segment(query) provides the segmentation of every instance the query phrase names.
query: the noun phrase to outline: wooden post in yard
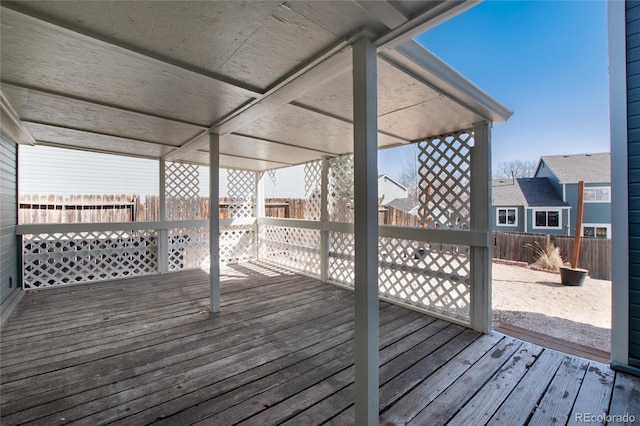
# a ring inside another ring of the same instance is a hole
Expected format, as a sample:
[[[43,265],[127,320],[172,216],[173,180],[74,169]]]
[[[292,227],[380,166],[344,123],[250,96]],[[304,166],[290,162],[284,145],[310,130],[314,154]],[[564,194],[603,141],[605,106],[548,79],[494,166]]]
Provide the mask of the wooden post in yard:
[[[584,181],[578,181],[578,207],[576,221],[576,226],[574,240],[573,250],[572,255],[571,266],[574,270],[577,266],[580,248],[581,232],[583,217],[583,209],[584,187]]]

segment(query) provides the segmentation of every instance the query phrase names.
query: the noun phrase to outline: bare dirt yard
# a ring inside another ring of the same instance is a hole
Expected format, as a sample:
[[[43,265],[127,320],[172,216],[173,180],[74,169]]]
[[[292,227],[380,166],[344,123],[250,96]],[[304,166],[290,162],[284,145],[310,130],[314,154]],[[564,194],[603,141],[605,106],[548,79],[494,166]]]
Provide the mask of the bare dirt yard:
[[[524,267],[493,263],[492,298],[494,327],[497,323],[509,324],[575,343],[610,352],[611,320],[611,282],[589,278],[582,287],[562,286],[559,274],[535,270]]]

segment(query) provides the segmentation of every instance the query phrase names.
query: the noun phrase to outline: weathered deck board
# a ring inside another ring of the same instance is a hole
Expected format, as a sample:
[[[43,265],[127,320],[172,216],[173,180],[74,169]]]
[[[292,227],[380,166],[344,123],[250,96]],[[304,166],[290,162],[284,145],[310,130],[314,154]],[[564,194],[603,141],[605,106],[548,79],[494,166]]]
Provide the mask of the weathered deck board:
[[[574,425],[585,424],[582,420],[584,413],[598,413],[603,414],[608,412],[611,398],[613,383],[614,372],[606,365],[595,361],[591,361],[582,382],[571,414],[568,421],[568,425]]]
[[[451,420],[452,424],[468,425],[477,424],[486,424],[519,382],[542,351],[541,347],[528,343],[524,343],[517,351],[517,352],[475,395]]]
[[[484,355],[457,379],[454,383],[441,393],[408,424],[421,425],[427,424],[438,425],[446,425],[453,415],[460,410],[460,406],[466,404],[487,382],[512,356],[523,343],[514,339],[505,338]]]
[[[522,425],[527,424],[538,403],[543,396],[554,375],[561,363],[563,356],[560,352],[545,350],[530,367],[527,373],[510,394],[491,418],[487,424],[491,425],[500,426],[505,424],[518,425]]]
[[[566,424],[569,419],[569,415],[573,404],[568,404],[567,401],[574,402],[588,366],[588,360],[574,357],[566,356],[561,364],[533,415],[529,424],[535,425]]]
[[[271,267],[249,264],[224,270],[221,314],[208,314],[208,276],[201,271],[142,277],[91,285],[38,291],[27,295],[2,331],[0,424],[33,424],[124,425],[157,423],[165,425],[214,424],[276,425],[353,424],[353,293]],[[381,424],[506,424],[526,424],[556,419],[561,424],[574,421],[577,412],[637,414],[639,379],[609,370],[608,366],[559,353],[497,333],[483,336],[471,330],[392,305],[380,303],[380,394]]]
[[[612,396],[612,403],[608,412],[614,418],[606,424],[611,425],[628,425],[629,421],[628,416],[632,414],[635,418],[635,422],[640,422],[640,381],[635,377],[622,373],[617,373],[614,382],[614,386]],[[601,413],[592,413],[597,415]]]

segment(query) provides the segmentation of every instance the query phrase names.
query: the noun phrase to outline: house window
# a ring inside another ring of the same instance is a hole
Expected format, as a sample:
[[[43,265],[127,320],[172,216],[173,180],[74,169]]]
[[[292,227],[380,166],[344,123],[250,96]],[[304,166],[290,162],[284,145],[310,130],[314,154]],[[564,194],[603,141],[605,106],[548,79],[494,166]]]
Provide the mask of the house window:
[[[561,218],[559,210],[537,210],[533,212],[534,214],[534,224],[533,228],[552,228],[557,229],[561,228]]]
[[[594,202],[607,203],[611,202],[610,193],[610,187],[584,187],[584,202]]]
[[[497,226],[517,226],[517,208],[498,208],[497,211]]]
[[[606,239],[610,238],[609,225],[593,225],[589,224],[583,226],[583,231],[582,236],[586,238],[595,238]]]

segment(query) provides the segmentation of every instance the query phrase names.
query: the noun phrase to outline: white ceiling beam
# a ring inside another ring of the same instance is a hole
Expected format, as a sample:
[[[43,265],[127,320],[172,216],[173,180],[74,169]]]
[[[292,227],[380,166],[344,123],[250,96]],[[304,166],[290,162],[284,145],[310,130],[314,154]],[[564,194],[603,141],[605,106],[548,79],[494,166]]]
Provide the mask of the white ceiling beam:
[[[439,24],[479,3],[482,0],[440,0],[431,2],[432,7],[424,12],[396,27],[387,33],[380,37],[374,42],[379,49],[391,49],[411,39],[421,33]]]
[[[143,111],[121,106],[117,106],[109,103],[68,94],[64,94],[59,92],[5,80],[0,80],[0,83],[5,86],[31,91],[37,93],[43,94],[52,98],[63,100],[70,100],[98,106],[124,112],[132,113],[144,116],[187,125],[203,129],[207,129],[207,127],[200,124],[179,119]]]
[[[153,160],[158,160],[158,158],[154,156],[139,154],[133,154],[128,152],[114,151],[102,149],[91,148],[83,147],[84,146],[67,145],[54,142],[50,142],[42,140],[38,140],[37,143],[38,146],[50,147],[78,151],[88,152],[102,154],[115,155],[136,158],[148,159]]]
[[[316,108],[294,101],[295,102],[289,102],[292,106],[310,111],[324,116],[344,122],[353,125],[353,120],[347,119],[326,111]],[[409,143],[412,141],[403,137],[384,131],[378,129],[378,133],[387,136]]]
[[[386,26],[391,29],[398,27],[408,21],[408,18],[392,5],[392,4],[385,0],[357,0],[356,3],[365,10],[372,17],[383,23]]]
[[[16,143],[33,145],[37,144],[35,140],[19,117],[14,109],[4,95],[0,89],[0,121],[1,127]]]
[[[351,49],[347,41],[342,41],[328,51],[322,54],[308,65],[277,86],[236,114],[212,125],[206,133],[211,132],[217,133],[223,136],[236,130],[260,117],[285,105],[316,87],[331,80],[341,74],[351,70]],[[203,134],[199,134],[192,138],[180,147],[165,156],[165,161],[178,156],[183,152],[202,148],[208,141],[202,138]]]
[[[267,95],[256,103],[247,111],[232,118],[215,127],[222,134],[227,134],[276,109],[298,98],[308,91],[329,81],[341,74],[351,70],[351,55],[350,48],[346,48],[332,56],[277,90]]]
[[[288,162],[284,161],[277,160],[279,161],[277,161],[266,159],[256,157],[252,157],[243,155],[232,154],[221,151],[218,153],[227,157],[243,159],[244,160],[259,161],[272,163],[281,165],[279,166],[282,167],[286,167],[296,165],[293,163]]]
[[[176,146],[158,142],[144,139],[128,137],[119,135],[80,128],[71,126],[67,126],[46,122],[35,120],[21,120],[25,124],[32,124],[44,126],[55,129],[68,130],[106,137],[110,137],[133,142],[141,142],[151,144],[170,149]]]
[[[514,113],[492,98],[463,76],[433,54],[414,41],[408,41],[392,50],[386,50],[380,53],[381,57],[389,63],[450,98],[466,108],[493,122],[500,122],[506,120]]]
[[[261,96],[262,92],[259,88],[251,87],[247,84],[213,72],[184,63],[157,53],[146,50],[128,43],[108,39],[92,32],[75,27],[48,16],[25,9],[18,4],[3,2],[0,6],[14,11],[30,18],[41,22],[45,25],[66,33],[75,37],[82,37],[90,40],[95,43],[133,55],[140,59],[148,61],[155,64],[160,64],[178,71],[196,74],[231,86],[243,92],[244,95],[251,97]]]
[[[191,151],[198,150],[208,144],[208,135],[211,131],[207,129],[200,132],[194,136],[189,139],[179,147],[176,148],[172,151],[164,156],[162,159],[166,161],[171,161],[177,158],[180,154]]]
[[[316,153],[326,156],[334,156],[339,154],[334,153],[327,151],[300,146],[278,141],[273,140],[235,132],[232,133],[232,134],[240,137],[247,138],[270,143],[283,146],[290,147],[298,149]]]

